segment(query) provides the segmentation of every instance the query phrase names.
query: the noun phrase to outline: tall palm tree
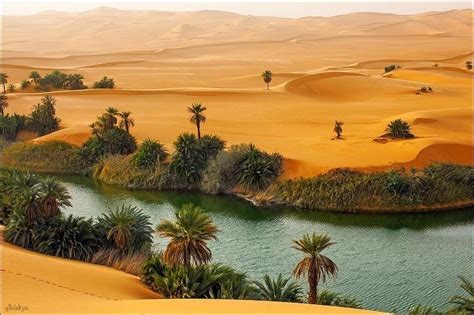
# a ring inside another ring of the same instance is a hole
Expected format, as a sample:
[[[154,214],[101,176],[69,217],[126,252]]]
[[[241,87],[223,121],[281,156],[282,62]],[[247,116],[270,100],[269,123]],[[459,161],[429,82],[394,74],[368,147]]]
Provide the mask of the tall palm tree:
[[[125,129],[127,133],[129,133],[129,129],[134,126],[135,122],[133,118],[131,116],[132,113],[128,111],[126,111],[118,114],[119,118],[120,116],[120,120],[119,124],[120,128]]]
[[[337,121],[336,119],[335,124],[334,129],[333,129],[336,134],[337,134],[337,138],[339,139],[341,138],[342,130],[343,132],[342,125],[345,124],[341,121]]]
[[[5,94],[6,93],[5,84],[8,83],[8,75],[5,73],[0,73],[0,79],[2,83],[3,87],[3,94]]]
[[[119,110],[117,108],[111,107],[107,107],[106,110],[105,117],[107,118],[108,122],[108,127],[111,128],[117,124],[117,117],[115,117],[119,114]]]
[[[272,80],[273,73],[269,70],[265,70],[261,75],[263,79],[267,86],[267,90],[269,90],[269,85]]]
[[[206,242],[212,240],[217,240],[216,234],[218,230],[217,226],[213,223],[212,219],[199,207],[190,204],[186,204],[179,210],[175,214],[176,221],[172,222],[168,220],[163,220],[157,227],[157,233],[163,237],[170,238],[170,241],[165,250],[163,256],[165,263],[171,266],[182,265],[186,266],[201,265],[210,262],[212,258],[212,254]]]
[[[292,282],[290,278],[283,278],[281,274],[275,279],[271,279],[267,274],[263,278],[263,282],[256,282],[255,284],[258,297],[263,300],[273,301],[292,302],[301,302],[301,297],[302,289],[296,282]]]
[[[8,98],[5,94],[1,94],[3,95],[0,95],[0,112],[1,116],[4,116],[5,109],[7,108],[9,104],[8,103]]]
[[[203,113],[208,108],[199,103],[194,103],[191,105],[192,106],[187,108],[187,111],[192,114],[191,115],[189,119],[191,123],[195,124],[197,128],[197,135],[199,141],[201,138],[201,130],[200,132],[201,123],[205,123],[206,121],[206,117]]]
[[[301,239],[292,241],[294,242],[293,248],[305,254],[305,257],[298,263],[293,271],[293,275],[299,278],[308,276],[309,292],[308,302],[312,304],[317,304],[317,288],[319,283],[326,281],[327,276],[335,276],[337,273],[337,266],[331,259],[321,254],[322,251],[335,243],[331,242],[331,238],[327,235],[319,235],[314,233],[312,234],[304,234]]]
[[[39,82],[41,79],[41,75],[36,71],[32,71],[30,74],[29,78],[32,79],[35,84],[39,83]]]

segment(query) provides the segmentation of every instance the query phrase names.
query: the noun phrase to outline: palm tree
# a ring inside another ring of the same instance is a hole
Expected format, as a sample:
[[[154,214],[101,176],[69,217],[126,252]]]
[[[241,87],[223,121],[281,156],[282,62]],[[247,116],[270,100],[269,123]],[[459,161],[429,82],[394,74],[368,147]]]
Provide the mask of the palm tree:
[[[300,286],[295,282],[290,281],[292,278],[283,278],[280,273],[276,279],[271,279],[267,274],[263,278],[263,282],[255,282],[256,290],[258,297],[263,300],[273,301],[292,302],[301,302],[301,296],[302,290]]]
[[[132,113],[128,111],[126,111],[118,114],[118,115],[120,118],[121,119],[119,123],[120,128],[121,128],[125,129],[127,133],[129,133],[129,129],[134,126],[134,120],[131,116]]]
[[[153,230],[149,221],[149,217],[143,213],[141,209],[128,205],[122,205],[114,209],[110,210],[98,217],[98,221],[96,226],[97,230],[102,232],[107,240],[111,242],[110,245],[122,251],[137,252],[143,249],[147,249],[151,246]]]
[[[261,75],[263,79],[267,86],[267,90],[269,90],[269,85],[272,80],[273,73],[269,70],[265,70]]]
[[[3,87],[3,94],[5,94],[6,93],[5,84],[8,83],[8,75],[5,73],[0,73],[0,79],[2,83]]]
[[[56,178],[52,177],[45,177],[47,178],[40,179],[38,184],[40,187],[40,201],[41,213],[42,217],[47,218],[51,218],[56,216],[60,214],[60,208],[68,206],[69,207],[71,206],[70,199],[71,198],[65,186],[60,183]]]
[[[197,128],[197,132],[198,140],[202,139],[201,138],[201,133],[200,129],[201,123],[205,123],[206,119],[206,117],[203,113],[207,108],[201,104],[199,103],[194,103],[191,105],[192,106],[187,108],[187,111],[192,114],[189,119],[191,123],[195,124]]]
[[[336,119],[335,124],[334,129],[333,129],[336,134],[337,134],[337,138],[339,139],[341,138],[342,130],[343,132],[342,125],[345,124],[341,121],[337,121]]]
[[[472,70],[473,66],[472,65],[472,61],[466,61],[466,64],[465,62],[467,70]]]
[[[8,98],[5,94],[1,94],[3,95],[0,95],[0,112],[1,116],[4,116],[5,109],[7,108],[9,104],[8,103]]]
[[[457,305],[457,309],[460,310],[465,311],[471,314],[474,312],[474,286],[470,281],[465,278],[461,276],[459,276],[461,283],[460,287],[466,292],[468,296],[463,296],[457,295],[450,298],[449,302]]]
[[[306,276],[308,276],[309,292],[308,302],[312,304],[317,304],[317,287],[320,282],[325,283],[327,276],[336,276],[337,272],[337,266],[331,259],[321,254],[322,251],[335,243],[331,242],[331,238],[327,235],[319,235],[314,233],[311,235],[305,233],[301,239],[292,241],[294,242],[293,248],[300,251],[305,254],[305,257],[298,263],[293,271],[293,275],[299,278]]]
[[[385,130],[387,134],[386,135],[392,138],[413,138],[414,136],[411,132],[411,128],[409,124],[405,121],[401,119],[398,119],[391,121],[387,126]]]
[[[212,258],[212,254],[207,245],[207,241],[212,240],[217,240],[216,234],[218,231],[217,227],[209,216],[199,207],[190,204],[186,204],[179,210],[175,214],[176,221],[172,222],[168,220],[163,220],[157,227],[157,233],[163,237],[170,238],[170,241],[165,250],[163,256],[164,262],[171,266],[182,265],[188,267],[195,265],[201,265],[210,262]]]
[[[107,107],[106,110],[105,117],[107,118],[108,122],[108,127],[111,128],[117,124],[117,117],[115,117],[119,114],[119,110],[117,108],[111,107]]]
[[[42,78],[38,71],[32,71],[30,74],[29,78],[32,79],[35,84],[39,83],[39,82],[41,79]]]

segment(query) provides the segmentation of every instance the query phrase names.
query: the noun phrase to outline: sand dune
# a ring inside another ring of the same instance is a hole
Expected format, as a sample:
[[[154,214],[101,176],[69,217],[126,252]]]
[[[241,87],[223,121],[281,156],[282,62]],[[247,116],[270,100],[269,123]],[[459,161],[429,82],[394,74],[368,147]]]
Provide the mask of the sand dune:
[[[389,167],[398,163],[427,164],[426,149],[436,159],[445,159],[465,164],[472,160],[466,148],[472,145],[472,72],[465,70],[465,62],[473,57],[471,42],[472,10],[459,10],[408,15],[359,13],[330,17],[308,17],[297,19],[246,16],[218,11],[188,12],[122,11],[107,7],[82,13],[65,13],[51,12],[25,17],[5,17],[2,62],[11,82],[18,85],[34,68],[44,75],[52,69],[82,73],[88,86],[105,75],[115,79],[118,88],[111,90],[51,91],[57,99],[57,113],[62,119],[64,129],[37,140],[61,139],[79,145],[88,138],[88,125],[109,105],[132,111],[136,124],[132,131],[139,141],[148,137],[160,139],[170,151],[177,135],[183,132],[193,132],[194,128],[188,121],[187,106],[198,101],[208,107],[206,123],[202,132],[216,134],[227,140],[228,145],[252,142],[266,150],[281,152],[286,158],[286,177],[311,176],[335,167]],[[398,117],[411,123],[416,139],[378,143],[372,140],[383,134],[387,123]],[[33,88],[8,95],[10,106],[6,112],[28,113],[45,93],[34,93]],[[334,140],[333,128],[334,120],[344,120],[343,140]],[[266,90],[260,74],[268,68],[274,73],[270,91]],[[390,64],[399,64],[403,68],[384,75],[384,67]],[[423,86],[431,86],[434,93],[415,93]],[[454,155],[447,153],[451,145],[464,147]],[[33,34],[24,30],[32,27],[38,31]]]
[[[302,304],[262,302],[254,301],[210,300],[166,300],[161,298],[143,285],[137,277],[107,267],[38,254],[1,242],[0,247],[2,258],[1,263],[2,309],[8,314],[7,307],[13,305],[20,305],[27,308],[24,312],[41,313],[56,313],[73,312],[96,313],[163,313],[167,314],[187,312],[200,313],[232,312],[245,313],[288,313],[323,312],[327,314],[382,314],[380,313],[353,309]]]

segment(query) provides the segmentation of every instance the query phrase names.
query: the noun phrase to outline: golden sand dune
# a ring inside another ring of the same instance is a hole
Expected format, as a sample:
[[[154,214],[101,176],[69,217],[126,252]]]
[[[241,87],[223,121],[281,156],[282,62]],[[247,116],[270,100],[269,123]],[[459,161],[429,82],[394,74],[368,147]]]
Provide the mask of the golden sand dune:
[[[344,308],[300,304],[248,301],[214,300],[164,300],[143,285],[137,277],[106,267],[38,254],[1,242],[0,247],[2,258],[1,263],[2,311],[6,311],[9,306],[20,306],[26,308],[24,312],[33,313],[61,313],[68,312],[100,313],[104,312],[131,313],[180,313],[185,312],[192,313],[220,313],[224,312],[241,313],[296,313],[319,312],[327,314],[382,314],[377,312]],[[12,308],[11,313],[16,312]]]
[[[325,101],[334,101],[357,102],[376,98],[387,97],[410,92],[416,89],[416,85],[392,80],[386,80],[381,77],[369,76],[348,72],[325,72],[296,79],[287,83],[285,87],[288,92],[303,95],[308,97],[319,98]]]
[[[64,129],[38,140],[62,139],[75,144],[81,144],[88,136],[88,126],[108,105],[132,111],[136,124],[132,131],[139,141],[148,137],[161,140],[170,151],[176,136],[183,132],[194,132],[194,127],[189,123],[186,107],[195,101],[207,105],[207,120],[202,132],[216,134],[226,140],[228,145],[252,142],[266,150],[281,152],[286,158],[286,177],[310,176],[335,167],[387,167],[399,163],[417,163],[417,157],[428,149],[440,161],[447,160],[466,164],[473,160],[467,149],[460,150],[458,155],[443,154],[452,145],[472,146],[472,72],[465,70],[465,62],[473,57],[471,42],[472,10],[458,10],[410,15],[359,13],[330,17],[308,17],[297,19],[243,16],[237,14],[211,11],[188,12],[123,11],[107,8],[81,13],[65,13],[51,12],[25,17],[4,17],[4,50],[2,61],[10,82],[17,84],[28,76],[30,70],[37,69],[44,75],[47,71],[38,67],[82,73],[88,86],[103,76],[114,77],[118,87],[112,90],[57,91],[51,92],[57,99],[57,113],[63,122]],[[397,118],[406,119],[412,126],[416,139],[378,143],[372,140],[385,133],[386,123]],[[10,106],[6,112],[28,113],[44,94],[34,93],[33,88],[8,95]],[[343,140],[334,140],[333,126],[335,119],[344,121]],[[260,74],[269,68],[274,74],[270,91],[266,90]],[[402,68],[384,75],[384,67],[390,64],[400,64]],[[433,93],[416,93],[422,86],[432,86]],[[34,26],[37,31],[34,35],[24,29]],[[61,27],[68,20],[67,31]],[[62,31],[51,32],[53,27]],[[116,36],[119,32],[128,36]]]

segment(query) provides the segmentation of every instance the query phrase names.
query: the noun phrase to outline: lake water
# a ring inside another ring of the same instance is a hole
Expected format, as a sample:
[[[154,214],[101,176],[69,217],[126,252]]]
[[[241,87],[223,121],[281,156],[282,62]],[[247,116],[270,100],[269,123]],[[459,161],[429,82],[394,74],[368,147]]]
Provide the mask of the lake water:
[[[335,261],[339,269],[338,276],[321,287],[353,296],[360,300],[366,308],[390,311],[406,312],[409,307],[419,303],[445,308],[449,296],[460,294],[458,274],[472,279],[474,209],[441,213],[389,215],[365,215],[304,212],[293,209],[260,209],[236,198],[220,196],[210,196],[197,193],[176,193],[126,190],[98,183],[84,177],[61,177],[72,196],[72,206],[64,212],[87,217],[95,217],[109,208],[124,203],[139,207],[150,216],[154,226],[162,219],[173,219],[174,211],[184,204],[191,202],[202,207],[213,219],[221,231],[218,235],[219,242],[209,242],[215,261],[228,264],[241,271],[245,271],[251,279],[259,279],[265,274],[275,276],[281,273],[287,277],[301,257],[300,253],[291,248],[292,240],[298,238],[306,232],[328,233],[337,244],[326,250],[325,254]],[[166,244],[165,240],[155,237],[156,249],[163,249]]]

